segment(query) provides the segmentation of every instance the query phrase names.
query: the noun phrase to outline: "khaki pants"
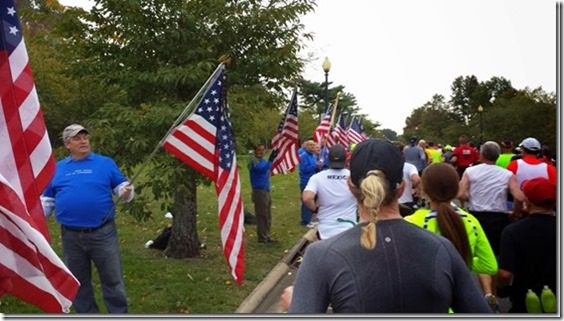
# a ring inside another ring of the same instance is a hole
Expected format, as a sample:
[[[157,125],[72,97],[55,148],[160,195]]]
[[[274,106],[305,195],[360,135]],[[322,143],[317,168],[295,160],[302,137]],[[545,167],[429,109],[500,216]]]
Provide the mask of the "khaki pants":
[[[252,194],[252,200],[254,204],[256,218],[257,224],[257,236],[259,241],[266,241],[270,239],[271,217],[271,196],[269,191],[263,190],[253,189]]]

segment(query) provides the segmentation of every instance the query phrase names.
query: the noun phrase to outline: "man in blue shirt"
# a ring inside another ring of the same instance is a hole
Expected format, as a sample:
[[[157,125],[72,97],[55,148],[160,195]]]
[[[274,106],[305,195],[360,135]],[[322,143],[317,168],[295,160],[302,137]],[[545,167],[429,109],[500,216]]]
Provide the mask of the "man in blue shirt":
[[[312,140],[309,140],[305,142],[304,150],[300,155],[299,171],[300,177],[300,193],[301,191],[300,199],[302,199],[304,190],[311,176],[320,171],[323,167],[323,161],[318,159],[318,155],[315,155],[314,150],[318,145]],[[301,225],[312,227],[311,222],[312,215],[311,210],[301,201]]]
[[[248,165],[252,189],[252,200],[254,204],[257,224],[257,232],[258,242],[263,243],[273,243],[277,242],[270,237],[271,219],[271,206],[270,181],[270,171],[272,167],[272,162],[277,154],[277,149],[272,152],[268,161],[263,159],[265,151],[265,147],[262,143],[255,146],[255,156],[250,160]]]
[[[117,194],[121,199],[130,202],[135,194],[133,188],[111,158],[91,152],[88,130],[79,124],[72,124],[63,130],[63,141],[70,154],[67,158],[58,161],[55,174],[42,196],[43,209],[47,218],[54,210],[57,221],[61,226],[61,236],[65,263],[81,285],[73,304],[77,313],[98,313],[99,309],[96,303],[91,282],[91,261],[95,264],[99,274],[105,305],[109,313],[128,313],[128,306],[120,260],[117,232],[114,221],[115,209],[112,193]]]

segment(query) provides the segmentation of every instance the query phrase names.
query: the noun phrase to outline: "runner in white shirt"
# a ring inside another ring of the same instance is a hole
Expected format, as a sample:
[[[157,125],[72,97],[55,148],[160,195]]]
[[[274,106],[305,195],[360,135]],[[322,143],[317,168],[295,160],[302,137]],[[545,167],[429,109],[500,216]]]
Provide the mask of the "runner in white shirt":
[[[400,214],[404,217],[413,213],[415,204],[413,195],[414,191],[417,187],[420,181],[420,177],[418,173],[417,169],[412,163],[404,162],[403,172],[404,190],[398,201],[400,205]]]
[[[303,197],[303,201],[306,206],[314,212],[317,212],[317,216],[319,220],[318,230],[320,239],[327,239],[346,230],[355,226],[357,222],[356,201],[347,184],[350,173],[348,169],[344,168],[346,153],[345,148],[339,144],[332,146],[329,152],[329,168],[312,176],[304,190]]]

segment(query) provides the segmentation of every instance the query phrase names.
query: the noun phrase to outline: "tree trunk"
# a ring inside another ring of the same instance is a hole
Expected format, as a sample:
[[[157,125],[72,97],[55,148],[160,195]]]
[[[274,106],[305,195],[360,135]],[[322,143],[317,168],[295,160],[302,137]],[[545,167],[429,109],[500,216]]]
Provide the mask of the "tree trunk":
[[[188,181],[187,186],[183,184],[179,185],[175,192],[173,210],[173,220],[170,240],[167,247],[164,252],[164,255],[175,258],[186,258],[199,256],[199,240],[197,230],[197,218],[196,185]]]

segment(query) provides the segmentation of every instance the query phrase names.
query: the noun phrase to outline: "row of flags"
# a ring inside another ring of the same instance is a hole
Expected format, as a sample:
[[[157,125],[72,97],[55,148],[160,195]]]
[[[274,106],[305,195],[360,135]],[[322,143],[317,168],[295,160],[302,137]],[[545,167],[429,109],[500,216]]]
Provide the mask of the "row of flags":
[[[369,138],[368,137],[365,132],[360,119],[356,116],[353,116],[350,121],[349,126],[345,125],[345,116],[342,114],[340,114],[337,122],[334,128],[332,128],[327,136],[327,147],[329,148],[336,144],[340,144],[344,146],[348,146],[353,144],[357,144]]]
[[[35,305],[46,312],[68,312],[80,284],[50,246],[50,239],[39,197],[55,173],[55,161],[31,72],[27,53],[15,7],[14,0],[3,0],[0,6],[0,99],[0,258],[0,297],[7,293]],[[232,127],[227,103],[224,65],[220,64],[207,83],[198,103],[191,114],[166,136],[162,144],[164,149],[214,182],[218,201],[218,216],[223,252],[232,276],[239,285],[243,281],[244,269],[244,214],[239,174]],[[298,114],[297,92],[294,91],[271,144],[279,152],[273,161],[272,175],[285,174],[294,170],[299,161]],[[324,115],[313,135],[319,142],[325,135],[332,144],[339,143],[346,145],[366,139],[359,118],[353,117],[349,126],[345,126],[344,116],[340,114],[335,128],[331,126],[336,108],[336,103]]]
[[[315,142],[320,143],[326,138],[326,146],[329,148],[336,144],[340,144],[344,146],[348,146],[351,144],[357,144],[369,138],[368,137],[365,132],[360,117],[358,116],[352,116],[348,126],[346,124],[346,117],[344,113],[340,113],[334,127],[332,125],[340,95],[338,92],[337,96],[333,105],[329,105],[325,113],[321,116],[320,123],[314,131],[313,137]]]
[[[278,151],[278,155],[274,158],[273,162],[272,175],[285,174],[294,170],[296,165],[299,164],[298,148],[299,148],[297,107],[298,109],[297,95],[297,91],[294,90],[288,106],[278,126],[276,133],[271,142],[271,148]],[[334,105],[330,105],[324,114],[321,116],[319,124],[314,131],[313,135],[314,141],[320,143],[326,138],[326,146],[329,148],[336,144],[347,146],[360,143],[368,138],[364,130],[361,120],[358,116],[352,116],[348,127],[346,123],[345,115],[341,112],[334,128],[332,124],[340,94],[338,92]]]

